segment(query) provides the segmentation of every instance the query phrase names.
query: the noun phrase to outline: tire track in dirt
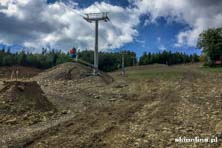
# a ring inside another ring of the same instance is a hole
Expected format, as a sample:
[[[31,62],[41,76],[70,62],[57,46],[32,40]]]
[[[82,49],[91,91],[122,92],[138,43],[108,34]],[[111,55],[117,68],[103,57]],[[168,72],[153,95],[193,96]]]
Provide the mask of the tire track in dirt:
[[[94,134],[89,140],[83,143],[82,147],[98,148],[99,147],[110,147],[111,143],[112,142],[107,143],[105,139],[111,135],[114,136],[113,133],[115,133],[118,131],[120,131],[120,126],[127,124],[134,121],[133,116],[134,116],[136,112],[138,112],[142,109],[145,104],[145,101],[147,100],[136,100],[138,101],[133,100],[132,104],[123,109],[119,109],[115,110],[116,111],[112,113],[112,118],[115,123],[114,125],[108,127],[104,130]]]
[[[1,147],[11,147],[9,148],[25,147],[25,146],[30,144],[36,140],[42,137],[44,134],[57,129],[61,124],[65,124],[67,122],[72,118],[73,118],[73,115],[68,115],[70,116],[64,117],[55,121],[52,121],[47,124],[43,123],[29,127],[30,128],[21,128],[13,132],[8,132],[10,133],[2,136],[1,137],[1,141],[0,143]]]
[[[179,105],[180,103],[180,98],[177,94],[175,90],[174,90],[170,88],[163,93],[164,96],[160,98],[159,103],[157,103],[153,106],[149,107],[149,106],[148,102],[146,107],[145,107],[143,112],[147,112],[146,117],[147,118],[141,117],[137,117],[140,122],[133,124],[139,125],[141,126],[135,134],[136,138],[137,136],[136,143],[138,145],[131,145],[131,147],[136,147],[134,146],[143,147],[165,147],[169,146],[172,142],[172,133],[168,131],[173,131],[173,127],[178,124],[176,119],[175,118],[178,103]],[[141,133],[145,134],[142,138],[144,141],[141,140]]]
[[[72,147],[103,147],[104,145],[102,141],[103,137],[108,133],[118,128],[117,127],[125,122],[129,122],[130,118],[138,111],[143,107],[145,101],[140,101],[135,102],[135,101],[130,102],[110,108],[100,108],[88,107],[87,111],[84,113],[62,125],[56,130],[41,136],[41,138],[25,146],[28,147],[46,147],[49,145],[55,147],[63,146]],[[43,145],[38,145],[38,143],[47,143],[46,145],[42,144]],[[66,126],[68,123],[68,127]]]
[[[135,117],[137,112],[139,114],[146,104],[147,106],[153,103],[155,104],[149,108],[151,112],[149,117],[151,126],[149,125],[152,128],[156,128],[156,129],[160,128],[159,124],[157,123],[163,122],[163,124],[166,122],[171,121],[167,118],[171,117],[171,119],[174,115],[175,107],[176,102],[177,104],[177,97],[175,97],[173,92],[169,90],[166,94],[162,99],[162,103],[161,101],[154,100],[149,98],[151,96],[145,97],[144,97],[135,102],[135,99],[134,102],[135,103],[133,107],[129,107],[129,111],[122,112],[122,115],[120,115],[120,119],[122,118],[124,119],[120,120],[118,126],[111,127],[107,129],[92,136],[92,138],[84,143],[83,147],[125,147],[123,146],[131,147],[135,147],[136,145],[131,141],[130,137],[133,137],[138,136],[133,133],[131,133],[126,129],[130,127],[130,123],[137,124],[138,117]],[[172,102],[169,106],[169,101],[173,101]],[[166,106],[170,107],[168,108],[164,107]],[[167,109],[171,110],[169,111],[165,110]],[[119,113],[121,112],[120,110]]]
[[[204,90],[203,91],[203,86],[206,85],[205,83],[209,82],[212,75],[205,75],[201,73],[197,73],[194,69],[194,71],[191,70],[183,73],[184,78],[181,80],[180,84],[181,84],[180,88],[178,92],[181,97],[181,103],[177,105],[177,111],[176,120],[180,123],[176,128],[175,134],[175,138],[182,137],[193,138],[198,136],[200,138],[207,138],[215,136],[214,129],[213,131],[211,126],[212,126],[210,122],[211,120],[212,112],[216,112],[222,109],[218,108],[216,104],[217,104],[218,100],[213,97],[214,96],[208,97],[204,95],[197,92],[205,92],[209,91],[209,87]],[[203,143],[195,143],[181,144],[185,147],[195,147],[193,146],[200,147],[217,147],[221,143],[219,142],[215,144]],[[212,109],[211,106],[215,106]],[[178,146],[182,146],[179,143]]]

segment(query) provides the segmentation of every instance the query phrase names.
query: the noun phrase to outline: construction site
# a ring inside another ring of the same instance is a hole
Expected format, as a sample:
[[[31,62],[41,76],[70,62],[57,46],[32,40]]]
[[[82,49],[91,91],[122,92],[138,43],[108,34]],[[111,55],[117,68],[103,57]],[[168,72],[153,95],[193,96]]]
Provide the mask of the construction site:
[[[89,66],[74,62],[62,64],[42,72],[28,69],[25,74],[32,73],[32,76],[20,78],[16,81],[8,81],[9,78],[1,78],[0,85],[0,115],[1,147],[110,147],[203,147],[221,147],[220,139],[222,130],[222,117],[220,113],[222,109],[221,73],[208,71],[201,68],[199,64],[174,66],[170,67],[161,65],[131,67],[126,69],[127,76],[122,76],[120,71],[95,76],[91,75],[93,69]],[[199,134],[200,138],[213,138],[217,137],[218,141],[214,143],[176,143],[175,139],[181,137],[192,137]],[[21,66],[20,69],[27,70]]]
[[[0,49],[0,148],[7,148],[129,148],[157,148],[198,147],[211,148],[222,147],[222,74],[221,64],[222,59],[221,52],[216,51],[216,55],[206,52],[213,57],[181,53],[162,50],[158,53],[144,53],[139,59],[136,54],[119,49],[116,53],[108,52],[102,61],[109,67],[106,72],[100,69],[100,64],[101,55],[99,43],[103,37],[99,33],[100,26],[104,31],[103,25],[109,22],[110,28],[115,27],[107,12],[79,14],[61,2],[55,2],[56,6],[49,2],[43,1],[56,13],[60,7],[65,8],[63,13],[70,11],[69,16],[74,15],[88,24],[93,24],[93,57],[88,55],[91,51],[85,54],[86,60],[81,59],[79,50],[73,47],[68,51],[61,51],[57,53],[53,50],[48,53],[44,47],[41,54],[22,51],[14,53]],[[139,13],[139,8],[132,9],[130,5],[121,9],[117,6],[113,7],[118,11],[129,10]],[[206,65],[200,58],[204,58],[212,65]],[[0,3],[0,10],[6,7],[6,3]],[[49,36],[44,41],[58,38]],[[102,7],[98,8],[100,3],[94,3],[100,12]],[[60,26],[66,26],[67,32],[70,26],[64,23]],[[136,42],[145,45],[144,41],[137,40]],[[83,12],[83,8],[78,8],[76,3],[71,4],[75,6]],[[161,40],[158,36],[157,42],[161,45]],[[22,9],[27,3],[21,3]],[[145,12],[134,18],[143,16]],[[20,20],[26,18],[22,14]],[[211,39],[214,43],[218,40]],[[105,2],[101,5],[107,6]],[[55,19],[60,17],[56,15]],[[111,56],[109,60],[107,55]],[[89,58],[92,62],[88,62]]]

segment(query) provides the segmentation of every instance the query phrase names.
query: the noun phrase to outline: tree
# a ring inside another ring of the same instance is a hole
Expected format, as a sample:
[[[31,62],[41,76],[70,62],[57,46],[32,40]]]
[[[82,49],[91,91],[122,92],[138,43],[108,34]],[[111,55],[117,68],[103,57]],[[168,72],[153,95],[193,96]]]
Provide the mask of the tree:
[[[142,65],[155,64],[153,63],[163,64],[172,65],[177,64],[188,63],[192,61],[195,62],[199,62],[199,56],[196,54],[191,55],[187,55],[184,53],[178,53],[180,52],[173,53],[170,51],[164,51],[161,53],[152,53],[147,54],[145,51],[143,54],[140,58],[139,60],[139,64]]]
[[[215,65],[215,61],[219,59],[222,61],[222,28],[217,28],[215,29],[209,29],[205,31],[202,32],[199,36],[197,46],[198,48],[202,48],[205,55],[206,54],[208,58],[208,61],[206,61],[209,66],[213,66]]]
[[[18,56],[19,57],[18,60],[19,60],[18,63],[19,64],[23,66],[27,66],[27,56],[25,52],[26,51],[22,51]]]

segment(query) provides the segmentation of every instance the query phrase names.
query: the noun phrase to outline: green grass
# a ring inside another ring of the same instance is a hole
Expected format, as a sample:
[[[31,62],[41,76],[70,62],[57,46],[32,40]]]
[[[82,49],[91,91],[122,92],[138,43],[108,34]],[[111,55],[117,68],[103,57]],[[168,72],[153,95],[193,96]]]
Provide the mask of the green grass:
[[[202,70],[215,73],[222,73],[222,67],[213,67],[215,68],[208,67],[204,67],[200,69]]]
[[[154,78],[163,79],[178,79],[182,77],[181,73],[174,71],[131,71],[129,72],[128,73],[128,77],[132,79],[150,79]]]

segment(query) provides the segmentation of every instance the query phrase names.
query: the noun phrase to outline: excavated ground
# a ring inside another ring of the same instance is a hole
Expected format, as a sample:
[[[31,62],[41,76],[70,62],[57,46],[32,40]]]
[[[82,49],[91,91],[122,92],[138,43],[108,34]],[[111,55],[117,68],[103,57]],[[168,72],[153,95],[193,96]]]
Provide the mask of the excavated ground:
[[[157,65],[152,66],[146,66],[127,69],[128,76],[124,77],[119,76],[119,72],[111,73],[115,80],[113,83],[108,85],[91,77],[76,79],[72,79],[52,80],[44,79],[38,81],[47,97],[62,115],[50,121],[44,121],[40,123],[15,130],[11,128],[6,129],[2,132],[1,141],[1,145],[15,147],[54,147],[87,147],[91,148],[114,147],[140,147],[144,148],[151,147],[221,147],[222,129],[222,74],[219,72],[210,72],[202,69],[197,65],[174,66],[170,67]],[[194,137],[205,138],[218,138],[217,143],[176,143],[174,139],[179,137],[196,138]]]
[[[7,81],[3,83],[3,87],[0,91],[0,127],[4,127],[5,128],[14,126],[15,127],[21,127],[25,125],[31,125],[39,122],[43,120],[46,120],[56,112],[56,108],[47,98],[44,94],[39,85],[35,82],[25,81],[27,82],[17,81]]]

